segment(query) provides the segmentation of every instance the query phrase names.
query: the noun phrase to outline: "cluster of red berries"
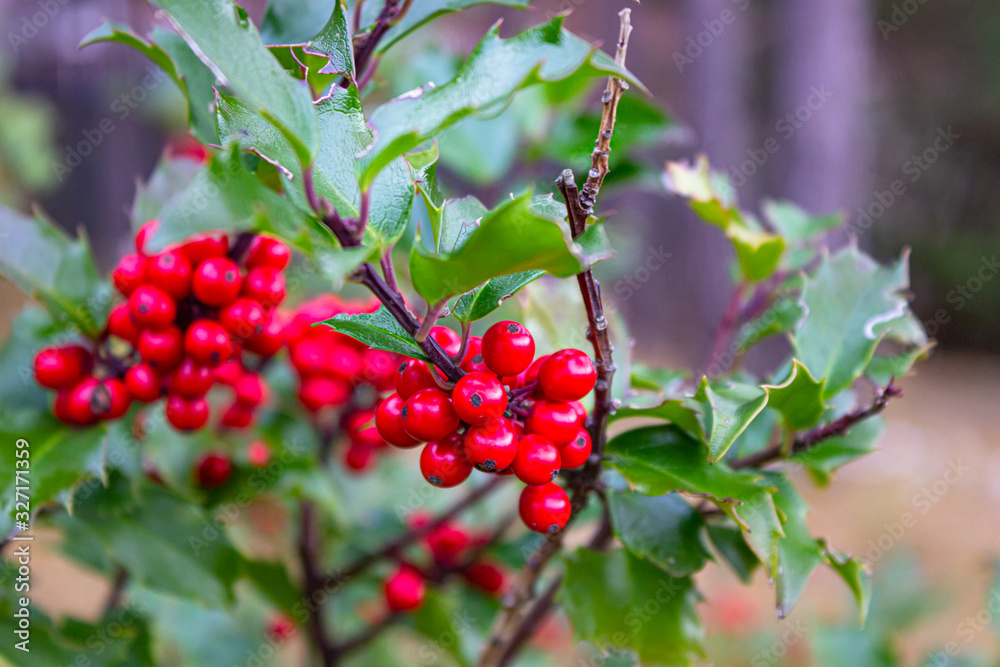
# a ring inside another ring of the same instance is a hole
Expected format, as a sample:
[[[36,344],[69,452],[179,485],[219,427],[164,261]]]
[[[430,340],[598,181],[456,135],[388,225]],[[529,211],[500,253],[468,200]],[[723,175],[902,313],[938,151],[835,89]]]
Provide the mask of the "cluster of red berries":
[[[507,576],[502,567],[481,556],[475,556],[472,552],[488,543],[488,536],[474,534],[464,527],[454,522],[446,522],[432,529],[422,543],[429,553],[434,565],[433,572],[458,571],[467,583],[487,594],[495,596],[500,595],[506,587]],[[384,583],[384,593],[387,606],[391,611],[412,611],[421,605],[425,596],[428,577],[418,566],[403,561]],[[416,514],[409,523],[411,529],[418,529],[431,520],[426,514]],[[471,556],[474,560],[467,562]]]
[[[281,350],[283,325],[275,311],[285,296],[284,270],[291,256],[288,246],[269,236],[242,234],[232,241],[222,232],[198,234],[158,253],[148,253],[145,246],[159,223],[154,220],[144,224],[135,237],[136,253],[124,256],[111,275],[115,287],[127,300],[112,308],[104,336],[94,344],[94,353],[80,346],[42,349],[35,359],[35,377],[40,384],[58,391],[54,406],[55,415],[69,424],[84,425],[124,415],[132,401],[150,402],[166,396],[165,414],[169,422],[181,431],[202,428],[209,419],[208,391],[217,383],[230,387],[235,399],[222,416],[222,425],[239,429],[251,424],[255,409],[267,400],[268,390],[263,378],[243,365],[244,351],[266,359]],[[128,344],[128,351],[121,354],[117,340]]]
[[[426,442],[419,461],[424,478],[437,487],[452,487],[466,480],[474,467],[482,472],[516,476],[527,485],[521,495],[519,508],[522,520],[530,529],[544,534],[559,531],[570,518],[570,501],[564,490],[553,481],[560,470],[581,467],[591,455],[592,443],[583,426],[588,413],[579,401],[594,388],[597,376],[593,361],[580,350],[566,349],[535,359],[535,343],[530,333],[518,322],[502,321],[489,328],[482,338],[470,337],[460,368],[466,372],[450,391],[441,389],[427,364],[412,359],[399,364],[395,376],[395,393],[382,401],[376,412],[376,426],[383,439],[396,447],[410,448]],[[453,357],[460,352],[461,338],[448,328],[436,327],[429,334]]]
[[[358,472],[370,469],[376,461],[375,453],[386,444],[372,424],[379,394],[392,389],[395,369],[401,359],[399,355],[372,348],[327,326],[312,326],[339,314],[352,315],[377,311],[378,301],[347,302],[331,295],[324,295],[300,306],[286,323],[285,336],[291,363],[299,377],[298,399],[306,409],[321,418],[325,412],[339,411],[340,429],[348,438],[349,444],[342,452],[344,466]]]

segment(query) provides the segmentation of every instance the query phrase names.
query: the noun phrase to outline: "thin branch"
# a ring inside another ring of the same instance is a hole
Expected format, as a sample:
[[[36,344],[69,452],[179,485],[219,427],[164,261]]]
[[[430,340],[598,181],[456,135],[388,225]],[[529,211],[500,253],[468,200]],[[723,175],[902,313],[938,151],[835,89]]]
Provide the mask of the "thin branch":
[[[447,300],[443,300],[435,304],[427,304],[426,313],[420,327],[414,337],[414,339],[418,344],[426,340],[431,330],[434,326],[439,318],[441,312],[447,304]]]
[[[717,327],[705,366],[707,368],[711,365],[712,361],[720,356],[729,342],[741,317],[743,301],[749,285],[744,279],[736,286],[729,303]]]
[[[399,293],[399,291],[395,275],[394,267],[391,255],[391,248],[385,252],[380,259],[380,263],[384,280],[391,291]]]
[[[452,357],[453,362],[458,365],[461,365],[468,350],[471,330],[471,322],[463,321],[461,324],[461,343],[458,353]]]
[[[543,620],[552,610],[557,592],[563,581],[563,575],[559,574],[548,585],[532,606],[505,647],[498,659],[497,663],[498,667],[502,667],[509,664],[523,646],[538,630]]]
[[[869,407],[852,411],[829,424],[818,427],[794,438],[790,450],[790,454],[802,453],[822,442],[847,433],[853,426],[882,412],[892,398],[902,396],[902,391],[890,380],[889,384],[879,393]],[[757,468],[783,458],[782,443],[771,446],[761,451],[730,463],[730,467],[734,469]]]
[[[412,0],[386,0],[385,4],[371,29],[366,33],[356,36],[354,46],[355,72],[366,72],[368,64],[375,53],[379,42],[390,29],[403,18],[412,4]]]
[[[315,506],[303,500],[300,504],[300,529],[298,545],[299,556],[303,571],[305,594],[304,599],[312,601],[314,608],[317,600],[321,598],[320,594],[323,588],[320,559],[320,539],[318,533],[318,521]],[[319,655],[324,667],[330,667],[337,663],[337,653],[334,643],[327,633],[321,607],[310,610],[307,627],[312,644]]]
[[[334,655],[338,659],[347,653],[358,649],[373,640],[394,623],[402,619],[404,615],[400,612],[391,612],[381,617],[381,618],[353,636],[331,647]]]
[[[117,567],[115,573],[111,588],[104,604],[101,617],[105,618],[115,609],[120,606],[125,589],[127,586],[129,578],[128,572],[123,567]]]

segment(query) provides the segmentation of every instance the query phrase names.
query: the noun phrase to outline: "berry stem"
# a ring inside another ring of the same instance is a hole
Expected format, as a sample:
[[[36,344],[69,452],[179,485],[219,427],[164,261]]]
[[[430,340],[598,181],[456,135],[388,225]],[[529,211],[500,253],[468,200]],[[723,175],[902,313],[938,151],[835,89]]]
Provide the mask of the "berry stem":
[[[471,322],[462,321],[461,324],[461,345],[458,352],[452,358],[453,363],[460,365],[463,361],[467,351],[470,337],[471,327]]]
[[[322,606],[318,603],[324,597],[322,576],[320,566],[320,544],[318,519],[315,506],[307,501],[301,501],[300,506],[300,528],[298,544],[298,550],[303,572],[304,586],[304,599],[308,601],[306,608],[310,610],[307,626],[310,639],[324,666],[331,667],[337,663],[337,649],[325,626]]]

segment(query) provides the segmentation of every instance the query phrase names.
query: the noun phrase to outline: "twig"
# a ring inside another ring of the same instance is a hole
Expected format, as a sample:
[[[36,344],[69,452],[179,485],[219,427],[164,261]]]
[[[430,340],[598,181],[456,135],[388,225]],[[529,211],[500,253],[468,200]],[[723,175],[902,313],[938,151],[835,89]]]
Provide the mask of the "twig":
[[[382,270],[384,279],[389,289],[395,292],[399,292],[391,255],[391,248],[384,253],[380,259],[380,263]]]
[[[365,72],[369,61],[375,53],[378,43],[382,38],[398,21],[402,19],[412,3],[412,0],[386,0],[385,4],[370,31],[364,34],[356,36],[354,48],[355,66],[355,72]]]
[[[707,368],[711,365],[712,361],[721,355],[726,345],[729,341],[738,322],[740,321],[744,297],[749,284],[744,280],[737,285],[726,309],[717,327],[705,366]]]
[[[418,344],[426,340],[431,330],[436,323],[444,306],[447,305],[447,301],[443,300],[435,304],[427,304],[426,313],[424,318],[417,332],[414,336],[414,339]]]
[[[333,654],[338,658],[342,657],[345,654],[360,648],[374,639],[391,625],[402,618],[403,614],[399,612],[391,612],[383,616],[377,621],[355,635],[332,647]]]
[[[320,563],[319,559],[320,543],[318,532],[318,522],[315,508],[309,501],[301,501],[300,506],[300,529],[298,547],[299,555],[303,571],[305,594],[304,599],[312,601],[311,607],[315,607],[315,601],[320,600],[323,587],[323,580],[320,574]],[[316,607],[310,611],[307,625],[310,638],[325,667],[330,667],[337,663],[337,651],[332,639],[328,636],[324,622],[322,608]]]
[[[109,614],[121,604],[122,598],[129,579],[128,573],[123,567],[117,567],[108,596],[104,604],[102,614],[102,618],[106,618]]]
[[[471,322],[463,321],[461,324],[461,343],[458,353],[452,357],[453,362],[458,365],[461,365],[468,350],[471,328]]]
[[[871,406],[849,412],[833,422],[816,428],[801,435],[793,440],[790,450],[790,455],[807,451],[819,443],[840,435],[846,434],[853,426],[882,412],[892,398],[902,396],[902,391],[890,380],[889,384],[877,395]],[[783,458],[782,444],[778,443],[758,452],[732,462],[728,465],[734,469],[757,468],[779,459]]]

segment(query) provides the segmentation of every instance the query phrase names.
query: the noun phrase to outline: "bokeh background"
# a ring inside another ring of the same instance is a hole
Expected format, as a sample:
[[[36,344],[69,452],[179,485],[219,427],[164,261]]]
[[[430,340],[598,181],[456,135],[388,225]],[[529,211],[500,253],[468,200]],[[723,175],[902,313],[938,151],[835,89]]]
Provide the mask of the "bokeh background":
[[[819,571],[790,619],[776,620],[766,580],[746,589],[712,567],[703,576],[714,664],[844,664],[919,664],[927,652],[953,642],[959,657],[981,653],[1000,657],[994,626],[1000,626],[1000,597],[990,597],[996,559],[1000,550],[1000,455],[997,410],[1000,405],[1000,184],[1000,4],[984,0],[706,0],[542,0],[526,12],[486,6],[438,21],[429,38],[436,50],[419,64],[386,61],[386,90],[436,77],[455,54],[467,54],[490,24],[503,16],[507,35],[567,10],[570,30],[613,46],[622,5],[634,8],[629,64],[676,123],[654,137],[640,137],[646,161],[661,162],[706,152],[715,167],[729,174],[744,208],[756,209],[763,197],[790,198],[815,213],[843,211],[853,232],[831,238],[833,245],[857,242],[885,261],[909,246],[915,310],[939,344],[929,360],[901,384],[906,397],[891,404],[881,451],[840,472],[829,489],[801,482],[815,509],[809,519],[814,533],[873,562],[878,593],[868,629],[857,631],[846,597],[827,572]],[[184,123],[184,108],[172,84],[134,51],[118,45],[76,46],[105,16],[146,30],[158,21],[147,3],[130,0],[0,0],[0,202],[22,208],[36,203],[67,228],[86,228],[102,264],[109,268],[130,244],[128,214],[138,178],[145,178]],[[731,289],[724,267],[729,247],[722,235],[698,222],[654,180],[640,179],[601,200],[621,255],[609,269],[611,285],[622,275],[643,279],[616,302],[636,341],[634,355],[641,360],[699,368]],[[485,168],[465,165],[461,131],[445,180],[454,192],[472,192],[491,203],[530,180],[554,177],[519,168],[519,137],[530,133],[531,114],[506,131],[513,110],[484,128],[465,128],[490,158]],[[55,612],[95,613],[101,584],[52,556],[36,561],[37,603]],[[10,316],[22,301],[12,286],[1,286],[0,336],[6,336]],[[631,271],[651,253],[670,254],[658,269],[637,276]],[[264,15],[266,0],[242,2],[257,21]],[[75,159],[81,141],[92,149]]]

